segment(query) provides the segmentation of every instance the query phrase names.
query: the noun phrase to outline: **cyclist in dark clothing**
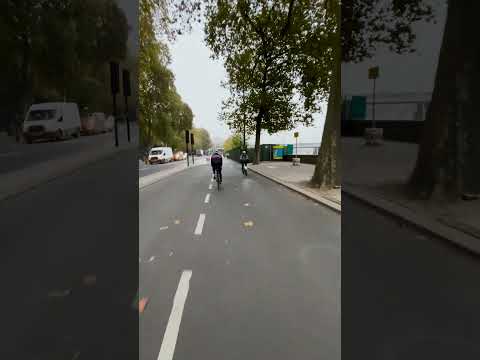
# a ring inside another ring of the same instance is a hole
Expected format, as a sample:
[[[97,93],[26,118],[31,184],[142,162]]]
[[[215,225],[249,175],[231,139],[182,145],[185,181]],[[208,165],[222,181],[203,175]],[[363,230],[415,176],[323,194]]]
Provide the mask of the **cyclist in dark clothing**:
[[[211,157],[211,164],[214,176],[215,179],[216,171],[217,170],[218,170],[220,178],[220,184],[222,181],[222,172],[223,159],[221,155],[220,155],[217,150]]]
[[[249,160],[248,155],[246,151],[242,151],[241,155],[240,156],[240,162],[242,167],[242,171],[244,171],[244,167],[248,162]]]

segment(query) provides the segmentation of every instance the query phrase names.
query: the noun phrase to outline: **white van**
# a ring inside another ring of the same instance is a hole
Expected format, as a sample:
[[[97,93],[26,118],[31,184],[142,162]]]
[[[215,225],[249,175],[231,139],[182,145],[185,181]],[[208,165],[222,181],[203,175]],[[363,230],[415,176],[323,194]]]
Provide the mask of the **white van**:
[[[31,105],[26,115],[23,127],[24,139],[29,143],[37,139],[55,139],[59,140],[71,136],[79,137],[81,129],[81,122],[78,107],[76,103],[43,103]]]
[[[172,148],[168,147],[155,147],[150,150],[148,157],[148,160],[150,164],[161,163],[165,163],[173,161],[173,153]]]

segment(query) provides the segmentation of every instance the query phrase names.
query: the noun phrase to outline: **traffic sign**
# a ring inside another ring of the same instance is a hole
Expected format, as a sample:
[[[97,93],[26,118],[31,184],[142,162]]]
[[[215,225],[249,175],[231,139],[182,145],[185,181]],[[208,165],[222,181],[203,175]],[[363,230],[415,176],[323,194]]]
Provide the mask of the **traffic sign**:
[[[295,138],[298,138],[299,137],[299,133],[297,132],[295,132],[294,135]]]
[[[368,69],[368,78],[371,79],[377,79],[379,76],[379,68],[380,67],[376,66]]]

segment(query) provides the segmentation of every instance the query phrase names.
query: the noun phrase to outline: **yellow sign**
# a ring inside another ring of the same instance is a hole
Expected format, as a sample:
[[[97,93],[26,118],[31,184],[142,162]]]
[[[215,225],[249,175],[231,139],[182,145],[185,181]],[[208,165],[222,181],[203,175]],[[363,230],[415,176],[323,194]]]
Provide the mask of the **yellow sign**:
[[[368,69],[368,78],[371,79],[377,79],[379,76],[379,67],[377,66]]]

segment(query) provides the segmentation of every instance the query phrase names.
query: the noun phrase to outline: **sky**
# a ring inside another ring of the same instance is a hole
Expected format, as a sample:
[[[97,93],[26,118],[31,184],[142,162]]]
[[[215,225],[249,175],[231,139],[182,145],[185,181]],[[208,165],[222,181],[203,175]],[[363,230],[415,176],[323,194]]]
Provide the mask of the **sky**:
[[[222,61],[214,60],[210,57],[211,53],[203,39],[204,35],[202,27],[196,26],[191,33],[179,37],[170,47],[172,62],[170,67],[175,75],[175,83],[178,92],[186,103],[191,107],[195,116],[194,125],[208,130],[215,144],[222,143],[231,133],[227,126],[217,119],[221,108],[222,101],[228,97],[228,91],[221,86],[221,82],[226,79],[226,73]],[[274,135],[262,134],[261,143],[285,144],[294,142],[293,132],[299,131],[299,142],[306,143],[319,143],[322,137],[324,116],[319,113],[312,128],[299,127],[291,131],[278,133]],[[253,145],[254,141],[252,136],[248,142]]]
[[[231,133],[227,126],[217,119],[221,108],[222,101],[228,97],[228,91],[221,86],[221,82],[227,78],[222,61],[215,61],[210,57],[211,53],[203,41],[204,34],[202,26],[197,25],[191,33],[179,37],[170,47],[172,62],[170,68],[175,76],[175,83],[178,92],[184,101],[189,104],[195,116],[194,125],[208,130],[215,144],[220,145]],[[313,126],[307,127],[300,126],[293,130],[270,135],[262,132],[261,143],[285,144],[294,142],[293,132],[299,131],[299,142],[306,143],[319,143],[323,132],[324,114],[316,114]],[[116,0],[118,4],[124,11],[130,26],[129,43],[130,49],[134,51],[138,48],[138,1],[130,0]],[[254,136],[248,139],[248,143],[254,145]]]
[[[373,58],[358,64],[343,64],[342,69],[342,89],[344,93],[349,95],[358,94],[368,94],[372,92],[372,81],[368,79],[368,68],[379,65],[380,75],[376,82],[376,93],[428,92],[433,92],[434,81],[446,16],[446,2],[441,0],[431,0],[435,10],[436,23],[419,22],[412,27],[417,37],[414,44],[415,52],[411,54],[397,55],[384,48],[379,48]]]

